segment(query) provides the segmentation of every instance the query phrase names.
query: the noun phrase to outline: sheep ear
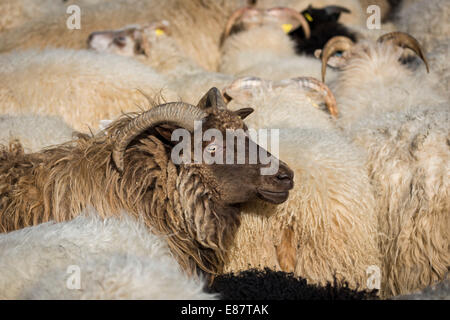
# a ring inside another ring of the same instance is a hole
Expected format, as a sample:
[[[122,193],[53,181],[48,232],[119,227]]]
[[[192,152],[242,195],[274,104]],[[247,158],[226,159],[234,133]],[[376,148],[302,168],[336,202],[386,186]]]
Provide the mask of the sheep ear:
[[[237,115],[242,119],[244,119],[251,114],[255,110],[252,108],[243,108],[233,112]]]
[[[348,9],[344,7],[333,5],[329,5],[331,6],[326,6],[324,9],[326,14],[336,21],[338,21],[342,12],[345,13],[350,13],[352,12]]]
[[[178,127],[171,125],[165,124],[163,125],[155,126],[154,128],[157,133],[162,137],[162,141],[167,144],[169,145],[173,145],[175,142],[174,143],[171,139],[173,131]]]
[[[314,55],[317,59],[321,59],[322,51],[322,49],[317,49],[314,51]]]
[[[213,87],[203,96],[197,105],[197,107],[204,110],[207,109],[214,107],[221,109],[225,109],[226,105],[221,93],[216,87]]]

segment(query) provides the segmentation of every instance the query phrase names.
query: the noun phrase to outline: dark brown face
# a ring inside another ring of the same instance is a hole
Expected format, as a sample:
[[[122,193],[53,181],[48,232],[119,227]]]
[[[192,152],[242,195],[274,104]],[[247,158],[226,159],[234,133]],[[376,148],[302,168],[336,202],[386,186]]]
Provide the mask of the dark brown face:
[[[213,128],[221,132],[223,139],[211,138],[203,141],[202,145],[205,161],[209,161],[209,157],[215,161],[203,167],[201,173],[210,186],[215,190],[220,201],[226,204],[243,203],[251,199],[258,197],[273,203],[282,203],[287,199],[289,190],[293,188],[293,172],[284,164],[250,139],[247,128],[243,122],[244,115],[227,110],[214,110],[211,116],[207,118],[203,126],[204,131]],[[216,122],[217,118],[229,118],[227,122],[227,129]]]
[[[277,204],[287,201],[289,190],[293,188],[293,172],[286,164],[279,160],[254,142],[249,136],[248,128],[242,120],[254,110],[250,108],[233,111],[226,109],[220,93],[217,89],[210,93],[211,97],[206,96],[198,106],[207,112],[208,116],[201,122],[201,132],[198,126],[190,136],[190,163],[183,165],[196,167],[203,180],[213,192],[214,201],[226,205],[233,205],[246,202],[252,199],[259,198]]]

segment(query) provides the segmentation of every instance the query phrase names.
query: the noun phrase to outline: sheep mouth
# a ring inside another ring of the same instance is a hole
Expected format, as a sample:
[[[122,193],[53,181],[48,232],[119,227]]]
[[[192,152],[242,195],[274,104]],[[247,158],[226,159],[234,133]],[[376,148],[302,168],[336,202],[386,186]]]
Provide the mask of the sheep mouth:
[[[279,192],[266,190],[258,190],[258,196],[263,200],[276,204],[280,204],[286,201],[289,195],[289,191],[283,191]]]

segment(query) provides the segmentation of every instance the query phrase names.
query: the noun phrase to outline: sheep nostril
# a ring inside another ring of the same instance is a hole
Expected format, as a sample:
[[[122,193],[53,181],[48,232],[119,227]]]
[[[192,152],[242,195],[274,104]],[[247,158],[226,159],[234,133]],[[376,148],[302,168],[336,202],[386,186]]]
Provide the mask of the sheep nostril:
[[[291,180],[291,179],[290,175],[289,175],[285,173],[282,173],[277,175],[277,179],[282,180]]]
[[[94,36],[93,32],[92,34],[89,35],[87,40],[87,44],[90,45]]]

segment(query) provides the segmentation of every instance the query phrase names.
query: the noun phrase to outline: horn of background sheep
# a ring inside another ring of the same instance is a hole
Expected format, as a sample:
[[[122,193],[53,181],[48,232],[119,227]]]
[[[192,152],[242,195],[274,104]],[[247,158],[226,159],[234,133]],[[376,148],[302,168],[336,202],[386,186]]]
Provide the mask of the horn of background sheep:
[[[406,33],[400,32],[391,32],[379,37],[377,41],[379,43],[383,43],[391,40],[394,44],[404,48],[405,47],[410,49],[414,51],[422,60],[425,63],[428,74],[429,72],[429,66],[420,44],[415,38],[410,35]]]
[[[337,52],[340,51],[346,51],[350,49],[354,44],[352,40],[350,38],[343,36],[336,36],[328,40],[328,41],[323,48],[321,62],[322,60],[322,81],[325,82],[326,69],[329,58]]]
[[[295,10],[291,8],[283,7],[275,7],[277,8],[272,8],[267,10],[268,13],[275,12],[284,12],[291,16],[300,22],[301,25],[305,35],[305,38],[309,40],[311,33],[309,25],[304,16]]]
[[[260,10],[250,7],[244,7],[235,11],[230,17],[227,22],[224,33],[222,37],[222,43],[227,38],[230,33],[232,28],[235,23],[246,11],[253,10]]]
[[[208,115],[203,111],[195,106],[183,103],[168,103],[163,105],[155,107],[141,114],[129,122],[125,128],[118,133],[112,156],[115,164],[119,171],[123,171],[124,165],[124,152],[131,141],[140,134],[153,126],[163,123],[172,123],[177,125],[190,131],[194,131],[194,121],[199,121]]]
[[[223,89],[223,94],[227,102],[231,101],[234,97],[233,96],[233,90],[237,90],[239,91],[242,89],[246,90],[248,89],[252,89],[261,86],[265,81],[260,78],[256,77],[242,77],[244,78],[239,78],[235,80],[229,85],[224,88]]]
[[[315,78],[311,77],[297,77],[288,80],[288,82],[297,84],[298,86],[311,89],[316,91],[323,95],[328,110],[332,116],[337,117],[338,114],[337,103],[333,93],[331,91],[324,83]]]

